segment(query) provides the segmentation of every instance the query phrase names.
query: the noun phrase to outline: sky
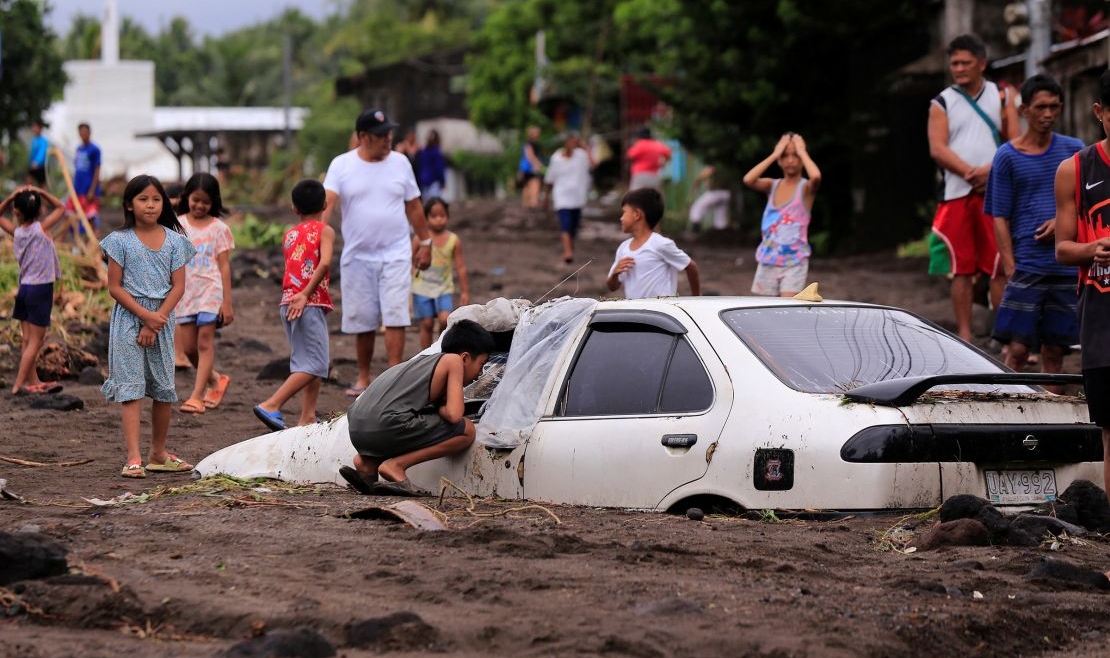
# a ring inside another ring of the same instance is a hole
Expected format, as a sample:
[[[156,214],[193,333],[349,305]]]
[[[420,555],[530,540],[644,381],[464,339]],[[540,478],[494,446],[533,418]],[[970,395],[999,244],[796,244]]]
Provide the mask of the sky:
[[[189,0],[182,2],[171,0],[115,0],[120,18],[128,17],[142,25],[149,33],[156,33],[175,16],[185,16],[197,36],[214,36],[259,23],[281,14],[288,7],[295,7],[308,16],[318,20],[336,10],[336,0]],[[69,30],[75,16],[82,14],[100,17],[104,9],[104,0],[45,0],[52,9],[46,21],[58,36],[64,36]]]

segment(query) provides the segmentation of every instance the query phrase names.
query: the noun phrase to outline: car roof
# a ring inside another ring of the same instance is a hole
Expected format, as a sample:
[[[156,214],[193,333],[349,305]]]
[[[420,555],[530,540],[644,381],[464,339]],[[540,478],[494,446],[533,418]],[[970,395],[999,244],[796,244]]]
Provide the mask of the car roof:
[[[667,306],[703,312],[718,312],[738,308],[781,307],[842,306],[866,308],[885,308],[887,307],[863,302],[826,299],[820,302],[801,301],[791,298],[756,296],[701,296],[699,297],[665,297],[623,300],[604,300],[599,303],[597,309],[635,309],[658,308]]]

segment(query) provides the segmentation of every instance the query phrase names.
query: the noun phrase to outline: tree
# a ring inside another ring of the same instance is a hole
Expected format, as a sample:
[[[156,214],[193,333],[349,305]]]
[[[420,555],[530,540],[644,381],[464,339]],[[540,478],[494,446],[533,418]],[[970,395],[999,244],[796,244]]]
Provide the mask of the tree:
[[[607,29],[615,2],[611,0],[587,3],[570,3],[553,0],[510,0],[492,10],[478,31],[468,60],[468,105],[472,121],[480,126],[492,130],[520,128],[543,119],[542,113],[531,103],[534,84],[541,78],[544,93],[550,98],[564,99],[583,109],[589,108],[594,129],[603,133],[619,126],[618,107],[619,62],[626,54],[611,44]],[[551,62],[542,72],[537,72],[535,53],[536,34],[542,29],[545,35],[547,59]]]
[[[0,74],[0,134],[10,138],[20,129],[40,120],[54,98],[60,94],[65,82],[62,61],[55,44],[56,37],[44,22],[44,10],[41,4],[33,0],[0,0]]]

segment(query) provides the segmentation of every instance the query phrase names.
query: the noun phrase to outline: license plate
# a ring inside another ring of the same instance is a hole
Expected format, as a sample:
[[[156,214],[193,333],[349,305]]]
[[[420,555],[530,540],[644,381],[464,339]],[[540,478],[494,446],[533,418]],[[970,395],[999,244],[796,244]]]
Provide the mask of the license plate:
[[[1056,500],[1057,492],[1054,469],[1037,469],[1035,470],[986,470],[985,474],[987,497],[992,503],[1001,504],[1039,503]]]

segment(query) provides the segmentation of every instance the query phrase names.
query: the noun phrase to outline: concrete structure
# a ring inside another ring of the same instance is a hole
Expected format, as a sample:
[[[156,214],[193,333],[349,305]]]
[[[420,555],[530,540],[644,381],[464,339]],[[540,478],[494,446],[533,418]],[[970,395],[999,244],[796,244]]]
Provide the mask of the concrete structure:
[[[143,172],[165,180],[184,178],[197,171],[214,171],[216,150],[222,148],[228,161],[255,170],[264,169],[274,148],[285,147],[284,133],[299,130],[308,111],[302,108],[245,107],[231,108],[193,107],[155,108],[155,64],[150,61],[119,61],[119,17],[114,0],[105,0],[102,18],[101,60],[68,60],[63,66],[68,78],[62,101],[54,104],[45,114],[47,138],[62,150],[71,168],[74,150],[80,143],[77,133],[78,123],[89,123],[93,140],[102,150],[101,180],[117,176],[128,178]]]

